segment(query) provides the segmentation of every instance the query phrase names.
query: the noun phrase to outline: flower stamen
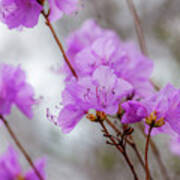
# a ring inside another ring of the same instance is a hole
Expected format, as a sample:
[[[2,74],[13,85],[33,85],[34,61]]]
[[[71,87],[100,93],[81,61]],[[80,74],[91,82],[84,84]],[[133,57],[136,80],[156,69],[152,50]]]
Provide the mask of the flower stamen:
[[[164,125],[165,124],[164,119],[163,117],[162,117],[157,120],[157,112],[155,111],[151,113],[149,117],[147,117],[145,122],[147,123],[145,124],[152,125],[153,123],[153,127],[160,127]]]

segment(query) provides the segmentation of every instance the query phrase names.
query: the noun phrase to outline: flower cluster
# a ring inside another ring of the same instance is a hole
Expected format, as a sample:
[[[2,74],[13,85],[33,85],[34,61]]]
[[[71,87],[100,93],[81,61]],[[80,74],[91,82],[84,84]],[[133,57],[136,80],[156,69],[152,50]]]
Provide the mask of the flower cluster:
[[[15,151],[12,146],[9,146],[7,150],[0,158],[0,179],[3,180],[39,180],[39,179],[35,173],[34,170],[31,169],[24,174],[22,171],[21,166],[18,160],[18,156],[16,152]],[[45,170],[44,172],[45,164],[45,160],[43,159],[36,161],[35,165],[37,169],[41,174],[43,178],[44,180],[45,178]]]
[[[144,100],[139,101],[131,100],[126,102],[122,104],[122,108],[126,111],[122,119],[122,123],[131,123],[138,122],[144,119],[146,119],[146,123],[151,125],[152,121],[155,121],[155,126],[160,126],[161,128],[161,123],[168,123],[174,131],[180,134],[179,117],[180,119],[180,91],[175,88],[170,84],[168,84],[162,89],[158,92],[154,93],[152,96],[142,99]],[[166,126],[162,126],[162,132],[164,128]]]
[[[168,84],[162,89],[158,92],[154,93],[152,96],[144,98],[142,101],[138,101],[132,100],[126,102],[121,105],[125,112],[125,113],[122,118],[122,123],[135,123],[140,121],[145,120],[146,124],[151,125],[153,122],[155,128],[153,130],[152,134],[155,135],[161,133],[165,133],[171,136],[172,141],[171,145],[171,149],[174,153],[179,154],[178,151],[180,147],[179,141],[180,137],[180,90],[179,90],[175,88],[170,84]],[[146,131],[148,130],[149,126],[146,125]]]
[[[25,27],[30,28],[34,27],[38,22],[39,17],[42,10],[43,10],[44,0],[0,0],[0,20],[7,25],[9,29]],[[49,6],[49,19],[50,21],[54,21],[60,18],[65,14],[70,14],[77,10],[78,2],[78,0],[48,0]]]
[[[117,34],[110,30],[105,30],[98,26],[94,20],[88,20],[82,27],[81,29],[74,32],[67,39],[67,54],[71,63],[78,75],[78,79],[75,79],[65,64],[64,69],[66,73],[66,87],[63,93],[63,103],[64,107],[59,115],[58,122],[59,125],[65,133],[70,132],[84,115],[91,109],[113,115],[118,112],[120,104],[130,97],[134,99],[139,99],[150,96],[154,94],[154,90],[149,79],[151,75],[153,67],[153,62],[139,52],[140,51],[131,43],[124,43],[119,39]]]
[[[12,105],[15,104],[28,118],[32,118],[33,117],[32,106],[35,102],[34,98],[34,91],[31,85],[30,85],[26,82],[26,78],[25,74],[19,66],[17,67],[13,67],[15,66],[5,64],[1,64],[0,67],[0,114],[2,115],[6,115],[10,114]]]
[[[62,108],[58,115],[58,117],[55,122],[53,116],[46,115],[60,127],[64,133],[68,133],[72,131],[81,119],[85,116],[89,120],[100,123],[105,137],[108,138],[107,144],[113,145],[121,152],[128,164],[134,176],[134,179],[138,179],[135,169],[131,163],[125,148],[126,142],[133,148],[137,155],[146,172],[146,179],[151,179],[148,164],[148,149],[150,142],[150,136],[162,133],[170,135],[171,139],[171,151],[180,156],[180,89],[176,89],[173,85],[168,84],[157,92],[151,80],[151,76],[153,69],[153,62],[147,57],[131,42],[123,42],[115,32],[109,29],[104,29],[91,19],[86,21],[81,28],[71,33],[66,40],[67,48],[65,52],[50,22],[58,20],[64,15],[70,15],[78,9],[78,0],[0,0],[0,21],[7,25],[9,29],[20,28],[31,28],[37,25],[40,15],[42,14],[56,41],[66,62],[60,71],[65,73],[65,88],[62,94]],[[12,147],[10,146],[5,154],[0,157],[0,179],[5,180],[31,180],[46,179],[44,170],[45,164],[44,158],[38,161],[33,165],[30,157],[25,151],[4,116],[10,114],[13,105],[16,105],[25,116],[29,118],[33,117],[32,107],[35,103],[33,88],[26,81],[26,77],[24,71],[20,68],[5,64],[0,64],[0,117],[9,133],[32,167],[28,172],[23,173],[16,153]],[[134,129],[129,126],[129,124],[143,122],[145,127],[145,132],[148,133],[145,151],[145,165],[143,165],[141,157],[131,135]],[[122,131],[114,124],[108,118],[113,116],[117,118],[122,125]],[[103,121],[106,121],[111,128],[117,133],[116,136],[110,134]],[[162,162],[160,162],[161,170],[165,172]],[[160,161],[162,158],[156,158]]]
[[[94,119],[95,116],[92,116],[87,112],[93,108],[96,112],[101,112],[107,115],[115,115],[121,112],[121,122],[125,124],[137,123],[144,120],[146,133],[152,124],[154,128],[152,134],[166,133],[172,137],[171,150],[176,153],[177,153],[180,148],[179,144],[180,134],[180,91],[169,84],[159,91],[155,91],[151,83],[150,79],[153,68],[153,62],[146,57],[131,43],[125,43],[121,41],[116,33],[111,30],[100,28],[93,19],[91,19],[84,23],[82,27],[71,34],[67,39],[67,55],[78,76],[77,80],[65,64],[62,71],[66,74],[65,82],[66,86],[63,92],[63,99],[62,103],[64,107],[60,112],[57,123],[62,129],[64,133],[70,132],[82,118],[83,116],[87,114],[89,119]]]

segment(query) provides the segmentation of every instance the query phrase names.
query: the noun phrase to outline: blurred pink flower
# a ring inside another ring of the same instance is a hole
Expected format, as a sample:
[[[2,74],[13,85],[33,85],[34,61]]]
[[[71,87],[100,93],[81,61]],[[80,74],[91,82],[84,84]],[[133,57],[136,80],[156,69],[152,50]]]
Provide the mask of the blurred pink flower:
[[[39,180],[39,179],[33,170],[31,169],[24,174],[23,175],[22,169],[18,160],[18,156],[16,152],[15,151],[12,146],[9,146],[7,150],[0,158],[0,179],[3,180],[14,180],[18,179],[31,180]],[[44,172],[45,165],[45,161],[46,160],[42,159],[35,162],[35,165],[38,171],[40,172],[44,179],[45,179],[45,170]]]
[[[38,0],[1,0],[0,3],[0,19],[3,23],[7,24],[8,28],[11,29],[20,27],[24,27],[31,28],[35,26],[37,24],[40,13],[42,9],[42,6],[36,1]]]
[[[34,97],[34,91],[31,85],[26,82],[26,78],[25,74],[19,66],[17,67],[13,67],[15,66],[5,64],[1,64],[0,67],[0,114],[2,115],[6,115],[10,114],[12,105],[15,104],[28,118],[32,118],[33,117],[32,106],[35,102]]]
[[[62,17],[64,14],[68,14],[67,15],[72,13],[76,11],[77,9],[78,4],[78,0],[48,0],[49,2],[50,9],[49,20],[51,21],[55,21]]]

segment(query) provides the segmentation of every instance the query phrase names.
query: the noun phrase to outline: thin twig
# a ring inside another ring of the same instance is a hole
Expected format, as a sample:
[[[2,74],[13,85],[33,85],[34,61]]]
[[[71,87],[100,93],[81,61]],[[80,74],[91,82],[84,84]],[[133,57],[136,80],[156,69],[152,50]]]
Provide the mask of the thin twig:
[[[133,0],[126,0],[128,4],[129,9],[133,17],[135,23],[136,31],[138,38],[139,44],[141,48],[142,53],[146,55],[147,55],[147,50],[144,37],[144,33],[141,24],[140,19],[137,13],[135,6],[133,2]],[[168,177],[167,171],[163,163],[159,152],[155,144],[152,140],[150,140],[150,144],[157,161],[160,167],[161,173],[163,176],[165,180],[170,180],[169,175]],[[157,91],[158,89],[159,91],[160,87],[152,81],[151,82],[152,84]],[[141,124],[139,124],[140,125],[139,127],[143,133],[143,134],[146,138],[146,134],[144,133],[144,129]]]
[[[44,13],[46,12],[42,11],[42,15],[43,15],[46,21],[46,23],[50,30],[60,50],[62,54],[64,59],[73,75],[74,75],[75,78],[78,78],[77,74],[75,70],[72,66],[64,50],[63,46],[58,37],[51,23],[48,18],[48,16]]]
[[[44,179],[33,163],[32,159],[31,158],[28,153],[27,153],[22,145],[16,136],[9,124],[5,118],[1,115],[0,114],[0,118],[3,122],[9,134],[14,141],[17,146],[24,156],[27,161],[34,171],[39,179],[39,180],[43,180]]]
[[[146,174],[146,180],[150,180],[150,174],[148,160],[148,153],[150,140],[151,134],[153,127],[153,126],[152,124],[149,128],[149,129],[146,141],[145,152],[145,160]]]
[[[140,163],[144,170],[145,170],[145,165],[142,157],[138,149],[137,148],[136,144],[134,143],[130,144],[131,148],[132,147],[136,154],[138,158]],[[152,180],[152,178],[150,179]]]
[[[138,180],[138,177],[135,170],[133,165],[130,160],[126,152],[125,147],[122,147],[116,143],[115,138],[114,140],[113,136],[110,135],[106,127],[103,122],[104,121],[99,121],[100,124],[103,129],[103,130],[106,135],[111,141],[113,145],[117,148],[119,152],[121,152],[123,156],[128,164],[128,166],[129,166],[132,173],[134,177],[134,180]]]
[[[156,160],[159,165],[161,172],[161,173],[163,176],[164,180],[170,180],[170,178],[167,172],[167,170],[162,160],[161,155],[155,143],[152,139],[150,139],[150,143],[152,151],[156,158]],[[144,137],[146,138],[147,136],[144,131],[144,128],[142,124],[140,123],[138,123],[138,126]]]
[[[111,128],[116,132],[118,136],[122,136],[122,132],[116,127],[114,123],[113,123],[106,117],[105,121],[106,121]]]
[[[131,12],[134,19],[134,20],[136,31],[138,38],[139,43],[141,50],[142,51],[144,55],[148,55],[147,49],[146,47],[144,35],[142,25],[141,27],[141,22],[139,17],[136,11],[136,9],[134,5],[133,0],[126,0],[130,11]]]
[[[130,140],[128,139],[126,139],[126,141],[134,151],[135,152],[138,159],[140,163],[144,170],[146,170],[145,165],[145,164],[141,155],[141,154],[138,149],[136,145],[132,136],[130,136]],[[107,117],[106,119],[105,119],[108,124],[117,134],[119,137],[119,135],[122,136],[122,132],[117,128],[115,124],[111,122]],[[150,175],[151,180],[153,180],[152,176]]]
[[[141,50],[144,55],[148,56],[147,48],[146,46],[144,34],[140,19],[136,10],[135,6],[133,2],[133,0],[126,0],[130,11],[133,17],[135,26],[136,32],[138,39],[139,45]],[[154,87],[157,91],[160,90],[160,87],[155,83],[151,80],[151,82]]]
[[[136,144],[135,144],[133,139],[131,135],[131,141],[128,140],[130,139],[126,139],[127,143],[132,147],[136,154],[143,168],[145,169],[145,165],[139,151],[138,150]],[[117,134],[118,135],[122,136],[122,132],[116,127],[114,123],[113,123],[107,118],[105,119],[108,124]]]

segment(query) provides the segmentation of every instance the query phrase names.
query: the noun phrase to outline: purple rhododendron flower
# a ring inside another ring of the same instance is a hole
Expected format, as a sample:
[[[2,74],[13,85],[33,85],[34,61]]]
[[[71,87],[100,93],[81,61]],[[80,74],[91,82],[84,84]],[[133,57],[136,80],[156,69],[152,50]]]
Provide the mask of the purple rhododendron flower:
[[[125,115],[123,118],[123,123],[132,123],[140,121],[146,118],[150,117],[151,114],[154,113],[156,120],[163,119],[165,123],[162,127],[156,128],[156,131],[167,133],[172,135],[172,131],[176,132],[176,133],[180,134],[180,90],[175,89],[171,84],[167,84],[163,89],[156,93],[152,96],[143,100],[140,102],[129,101],[124,103],[122,106],[123,107],[125,111]],[[131,115],[134,113],[134,116]]]
[[[63,101],[64,109],[60,113],[58,123],[64,131],[62,132],[68,132],[73,129],[82,117],[87,113],[89,109],[94,109],[98,111],[102,111],[108,114],[113,114],[117,113],[121,100],[133,92],[133,87],[126,81],[117,77],[113,71],[113,70],[106,66],[101,66],[95,70],[92,76],[82,78],[78,80],[74,80],[68,83],[64,91],[63,96]]]
[[[135,98],[142,98],[150,96],[154,93],[154,89],[152,85],[149,80],[153,69],[153,62],[146,57],[131,43],[124,43],[119,40],[118,36],[115,32],[108,30],[103,29],[96,24],[94,20],[88,20],[81,28],[70,35],[67,41],[67,54],[72,65],[78,75],[78,77],[91,76],[98,67],[104,65],[108,66],[113,69],[117,77],[121,78],[129,82],[133,86],[135,93]],[[65,70],[67,73],[66,80],[69,81],[73,76],[69,70],[67,72],[67,67],[65,64]]]
[[[35,101],[33,97],[34,95],[34,91],[32,87],[26,82],[26,78],[25,74],[19,66],[17,67],[5,64],[1,64],[0,67],[0,114],[2,115],[6,115],[10,114],[11,108],[14,103],[28,118],[32,118],[33,117],[32,106],[35,102]]]
[[[113,34],[107,34],[102,37],[100,37],[91,44],[92,45],[85,48],[78,53],[75,58],[75,63],[77,67],[77,71],[79,74],[79,76],[89,75],[93,75],[92,74],[99,66],[104,65],[111,67],[113,70],[113,67],[118,61],[119,60],[117,56],[119,55],[117,55],[120,45],[120,43],[116,36]]]
[[[50,21],[55,21],[60,18],[65,14],[70,14],[76,11],[77,9],[78,4],[78,0],[49,0],[50,11],[49,18]]]
[[[37,24],[40,13],[42,9],[42,6],[36,1],[38,0],[1,0],[0,3],[0,19],[3,23],[7,24],[8,28],[11,29],[20,27],[24,27],[31,28],[35,26]]]
[[[17,178],[21,173],[21,167],[18,161],[17,155],[13,148],[10,146],[5,154],[0,157],[0,179],[4,180],[11,179],[13,180]]]
[[[23,175],[22,169],[18,160],[18,156],[13,147],[9,146],[7,150],[0,158],[0,179],[3,180],[15,180],[19,179],[30,180],[37,180],[39,179],[35,173],[32,169],[27,172],[24,174]],[[43,159],[36,161],[35,165],[37,169],[41,174],[44,179],[45,179],[45,173],[44,169],[45,165],[45,160]]]
[[[156,112],[157,120],[161,118],[163,118],[165,123],[168,123],[172,129],[174,131],[179,134],[180,134],[180,122],[179,124],[180,116],[180,90],[179,90],[175,88],[170,84],[168,84],[160,91],[150,98],[144,101],[144,104],[148,112],[148,114],[152,113],[153,111]],[[166,128],[164,129],[163,128],[163,126],[160,128],[166,132]]]
[[[97,111],[101,111],[108,114],[116,114],[120,103],[122,103],[122,99],[126,99],[128,95],[134,95],[133,100],[150,96],[154,94],[154,89],[149,80],[153,69],[153,63],[146,57],[131,43],[124,43],[119,39],[117,34],[113,31],[104,29],[97,25],[94,20],[90,19],[78,30],[71,34],[67,40],[67,54],[70,61],[78,76],[78,80],[75,80],[72,74],[66,64],[63,68],[66,73],[66,77],[65,81],[66,85],[64,92],[68,98],[67,102],[63,101],[64,109],[59,113],[58,123],[62,128],[64,132],[70,132],[83,116],[87,113],[89,109],[94,109]],[[137,107],[138,116],[143,117],[145,108],[142,107],[140,111]]]
[[[146,97],[152,95],[154,91],[149,79],[152,72],[153,66],[152,62],[141,54],[135,47],[130,44],[124,44],[119,41],[116,36],[108,34],[108,35],[102,37],[97,39],[90,47],[85,48],[80,52],[76,55],[75,60],[77,72],[78,72],[80,76],[89,75],[91,75],[95,69],[101,65],[107,65],[113,69],[117,76],[117,77],[122,78],[132,84],[135,90],[136,97]]]
[[[147,113],[146,108],[141,104],[143,103],[133,100],[132,101],[128,101],[122,104],[121,106],[124,111],[125,109],[125,114],[123,116],[121,120],[122,123],[126,123],[126,124],[139,122],[140,121],[146,117],[147,117]]]
[[[73,32],[68,36],[66,40],[67,46],[67,54],[72,62],[72,60],[73,60],[77,53],[78,53],[85,48],[89,46],[97,39],[101,37],[103,37],[107,35],[118,36],[111,30],[102,29],[100,26],[99,27],[95,20],[91,19],[89,19],[83,24],[81,28]],[[118,40],[118,37],[117,38]]]

